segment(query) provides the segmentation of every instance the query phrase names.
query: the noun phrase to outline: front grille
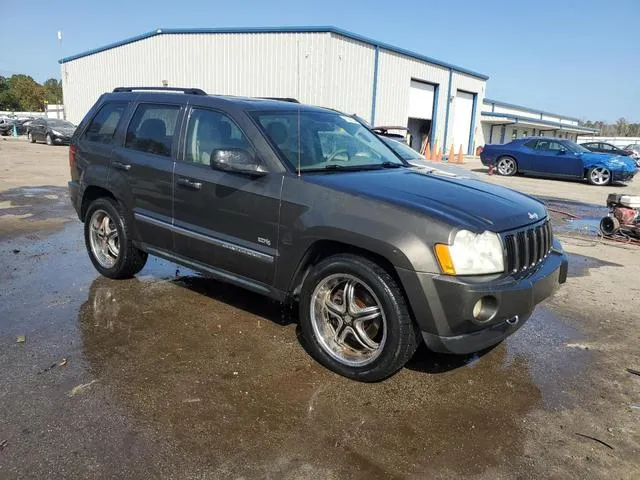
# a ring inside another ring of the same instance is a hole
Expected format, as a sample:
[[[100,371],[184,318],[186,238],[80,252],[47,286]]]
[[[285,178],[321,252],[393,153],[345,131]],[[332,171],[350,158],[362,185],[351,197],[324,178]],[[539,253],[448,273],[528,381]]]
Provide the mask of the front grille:
[[[504,244],[506,251],[506,262],[507,272],[514,273],[524,271],[533,267],[544,259],[551,251],[553,240],[553,235],[551,226],[549,221],[545,221],[543,224],[512,232],[503,235]]]

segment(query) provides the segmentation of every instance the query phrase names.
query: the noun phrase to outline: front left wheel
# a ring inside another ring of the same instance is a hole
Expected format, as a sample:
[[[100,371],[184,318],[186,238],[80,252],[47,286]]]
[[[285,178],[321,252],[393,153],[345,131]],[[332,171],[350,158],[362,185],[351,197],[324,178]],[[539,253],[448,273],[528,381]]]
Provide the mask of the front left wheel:
[[[588,181],[593,185],[600,186],[605,186],[611,183],[611,172],[607,168],[603,167],[594,167],[588,170],[587,177]]]
[[[382,380],[392,375],[406,364],[415,351],[419,343],[419,332],[411,317],[403,293],[395,279],[383,268],[367,258],[350,254],[339,254],[327,258],[314,267],[305,279],[300,296],[300,325],[303,337],[309,351],[324,366],[346,377],[360,381],[371,382]]]
[[[50,134],[47,134],[45,140],[47,145],[52,146],[53,144],[53,140]]]
[[[147,258],[147,253],[140,250],[133,245],[131,234],[131,228],[129,222],[116,201],[108,197],[102,197],[93,201],[89,206],[86,213],[84,227],[85,244],[91,260],[95,268],[104,276],[114,279],[128,278],[139,272],[145,265]]]

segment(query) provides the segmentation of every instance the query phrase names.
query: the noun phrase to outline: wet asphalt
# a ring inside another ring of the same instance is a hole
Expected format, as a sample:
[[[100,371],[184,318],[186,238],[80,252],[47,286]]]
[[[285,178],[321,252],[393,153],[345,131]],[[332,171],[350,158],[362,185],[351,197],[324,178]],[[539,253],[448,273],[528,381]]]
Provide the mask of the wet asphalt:
[[[208,279],[174,264],[153,258],[135,279],[115,281],[100,277],[91,265],[84,247],[81,222],[71,221],[53,233],[41,230],[0,240],[0,463],[0,478],[430,478],[491,477],[492,470],[528,479],[529,465],[527,416],[533,411],[569,408],[577,401],[592,356],[588,350],[564,348],[567,341],[579,341],[583,334],[564,321],[562,315],[542,305],[519,332],[491,350],[465,357],[436,355],[421,348],[405,369],[386,381],[374,384],[357,383],[338,376],[317,365],[300,343],[295,311],[244,290]],[[46,210],[33,198],[65,194],[47,187],[40,190],[9,192],[10,200],[36,215],[62,217],[70,215],[71,209],[51,197]],[[600,265],[598,260],[575,256],[570,275],[579,276]]]

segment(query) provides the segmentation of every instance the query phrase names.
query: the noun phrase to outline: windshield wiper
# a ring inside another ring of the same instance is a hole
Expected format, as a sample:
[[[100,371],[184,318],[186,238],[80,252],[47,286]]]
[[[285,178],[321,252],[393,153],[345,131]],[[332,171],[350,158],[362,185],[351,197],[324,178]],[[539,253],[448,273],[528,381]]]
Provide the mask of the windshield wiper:
[[[332,164],[325,165],[324,167],[302,169],[302,172],[311,172],[334,171],[358,171],[375,170],[387,168],[395,168],[404,167],[404,165],[398,163],[386,161],[382,163],[378,164],[350,165]]]

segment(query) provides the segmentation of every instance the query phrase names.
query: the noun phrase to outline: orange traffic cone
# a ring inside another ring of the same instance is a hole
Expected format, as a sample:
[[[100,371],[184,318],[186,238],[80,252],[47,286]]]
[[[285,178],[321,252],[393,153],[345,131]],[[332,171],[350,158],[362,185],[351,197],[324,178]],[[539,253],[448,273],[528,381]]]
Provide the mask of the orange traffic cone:
[[[437,162],[441,162],[442,161],[443,153],[439,148],[436,155],[436,160]]]
[[[426,160],[431,160],[431,149],[429,141],[427,141],[424,149],[423,154],[425,156]]]
[[[455,152],[453,144],[450,147],[449,153],[447,159],[448,162],[451,163],[455,163]]]
[[[456,163],[461,164],[465,163],[464,162],[462,147],[462,145],[461,144],[457,155]]]

